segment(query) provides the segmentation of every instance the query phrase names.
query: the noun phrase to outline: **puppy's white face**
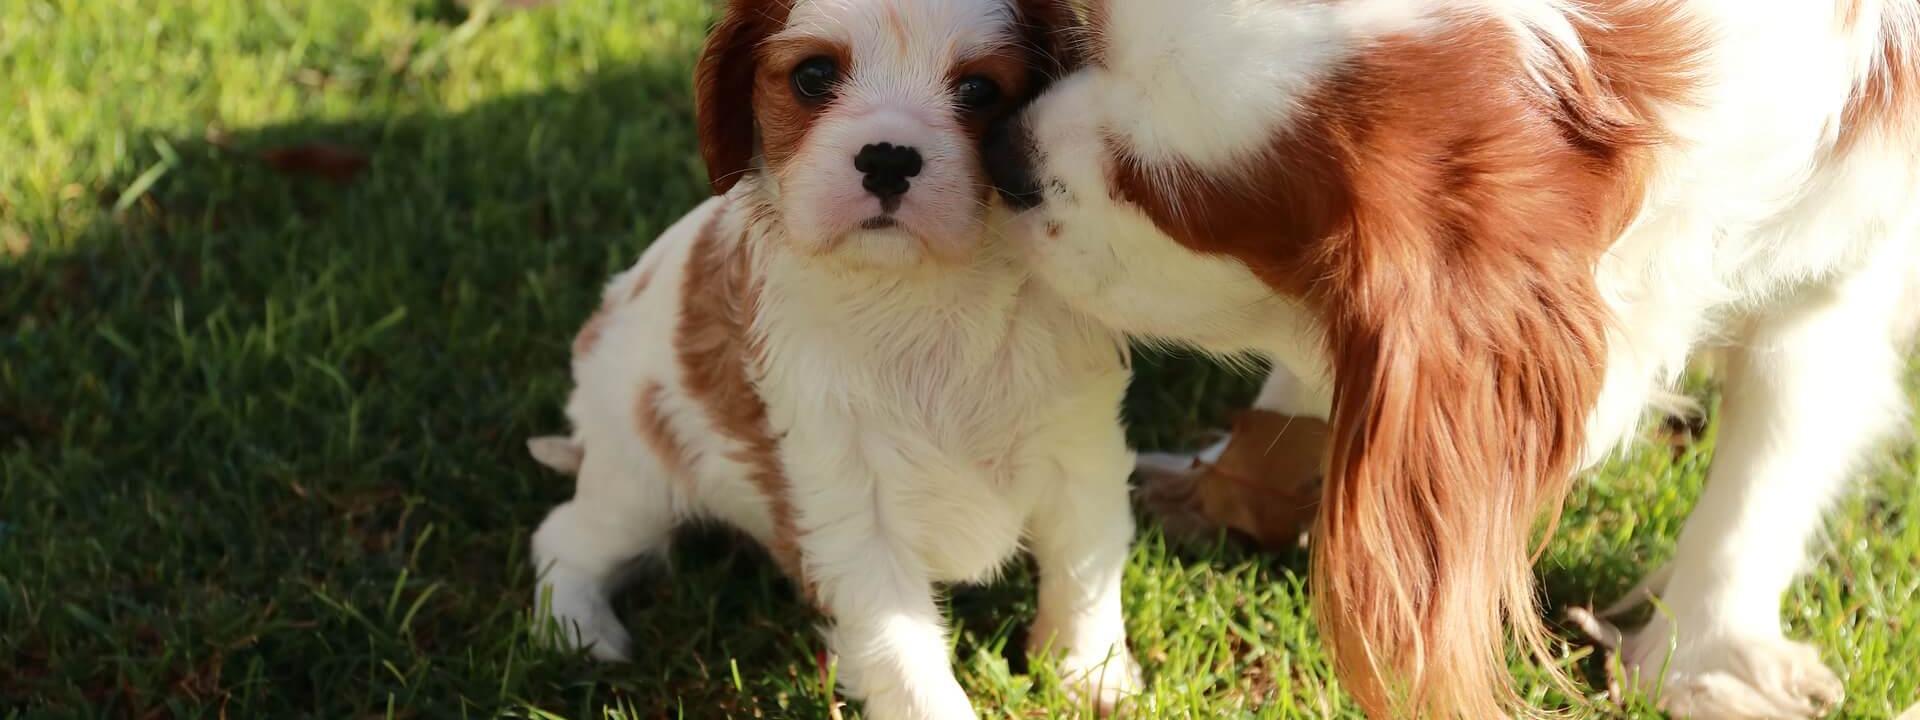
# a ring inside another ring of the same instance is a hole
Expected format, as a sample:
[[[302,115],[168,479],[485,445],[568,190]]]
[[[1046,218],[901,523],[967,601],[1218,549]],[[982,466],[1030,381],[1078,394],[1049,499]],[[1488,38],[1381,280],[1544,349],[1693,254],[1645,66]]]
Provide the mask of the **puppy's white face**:
[[[808,254],[839,254],[862,264],[905,265],[928,259],[947,262],[964,260],[986,235],[985,218],[993,196],[980,159],[981,137],[991,124],[1023,100],[1041,76],[1037,63],[1046,61],[1022,33],[1028,27],[1012,0],[794,0],[790,3],[734,0],[728,12],[785,16],[763,28],[764,36],[733,39],[745,49],[717,55],[711,43],[706,62],[752,62],[751,88],[714,88],[713,92],[737,92],[724,111],[752,115],[756,157],[746,169],[764,172],[762,186],[796,248]],[[728,167],[708,161],[719,185]],[[722,41],[730,16],[710,43]],[[703,142],[738,142],[738,138],[703,138]]]

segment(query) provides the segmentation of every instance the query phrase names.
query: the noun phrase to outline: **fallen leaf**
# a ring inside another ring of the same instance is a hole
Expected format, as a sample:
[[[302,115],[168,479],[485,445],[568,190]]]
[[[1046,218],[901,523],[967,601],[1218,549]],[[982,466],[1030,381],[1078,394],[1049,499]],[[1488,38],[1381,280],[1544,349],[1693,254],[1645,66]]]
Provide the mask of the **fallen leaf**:
[[[31,239],[25,232],[11,226],[0,226],[0,251],[12,257],[20,257],[26,255],[32,244]]]
[[[551,3],[553,0],[492,0],[490,4],[498,8],[511,10],[520,9],[528,9]],[[489,1],[487,0],[460,0],[459,4],[466,8],[471,9]]]
[[[1149,513],[1158,517],[1165,533],[1190,541],[1211,539],[1224,528],[1254,541],[1256,545],[1273,552],[1288,552],[1302,547],[1320,500],[1327,429],[1323,422],[1309,418],[1297,418],[1264,411],[1246,411],[1235,418],[1228,442],[1210,462],[1197,458],[1156,455],[1143,456],[1138,463],[1139,495]]]
[[[316,177],[339,183],[346,183],[352,181],[369,166],[370,160],[366,154],[356,149],[342,145],[322,143],[311,143],[272,148],[260,151],[259,158],[270,167],[283,174]]]

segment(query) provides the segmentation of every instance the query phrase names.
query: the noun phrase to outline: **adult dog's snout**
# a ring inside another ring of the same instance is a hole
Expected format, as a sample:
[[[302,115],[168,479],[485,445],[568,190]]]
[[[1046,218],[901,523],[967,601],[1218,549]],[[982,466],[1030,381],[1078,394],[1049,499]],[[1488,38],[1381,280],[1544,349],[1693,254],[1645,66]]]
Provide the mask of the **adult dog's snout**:
[[[1034,158],[1036,150],[1029,131],[1019,113],[992,125],[984,141],[983,161],[991,182],[1008,205],[1017,210],[1031,209],[1042,203],[1042,190],[1035,173]]]

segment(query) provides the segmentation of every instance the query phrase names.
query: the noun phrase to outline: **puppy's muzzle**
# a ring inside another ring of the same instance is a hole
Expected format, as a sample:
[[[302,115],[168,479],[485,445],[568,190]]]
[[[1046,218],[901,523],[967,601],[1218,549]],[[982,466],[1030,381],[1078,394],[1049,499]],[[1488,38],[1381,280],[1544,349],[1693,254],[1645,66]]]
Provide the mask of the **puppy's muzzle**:
[[[1039,206],[1044,198],[1035,170],[1035,156],[1037,151],[1030,132],[1020,113],[1016,113],[991,127],[984,141],[983,158],[986,170],[995,188],[1010,207],[1016,210],[1026,210]]]

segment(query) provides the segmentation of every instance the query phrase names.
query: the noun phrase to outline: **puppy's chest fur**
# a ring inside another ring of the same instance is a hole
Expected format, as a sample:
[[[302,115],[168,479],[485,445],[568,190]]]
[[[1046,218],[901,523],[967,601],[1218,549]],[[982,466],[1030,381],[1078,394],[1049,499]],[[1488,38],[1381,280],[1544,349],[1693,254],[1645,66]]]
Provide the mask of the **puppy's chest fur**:
[[[964,269],[918,269],[889,277],[839,273],[806,265],[789,255],[769,262],[761,314],[755,330],[765,350],[759,387],[772,408],[788,404],[794,414],[844,415],[876,431],[910,436],[956,458],[987,459],[1003,456],[1023,430],[1104,377],[1126,370],[1122,341],[1090,323],[1031,282],[1012,263],[996,257]]]
[[[1059,299],[1033,282],[1017,262],[991,247],[967,266],[876,270],[836,268],[762,244],[760,305],[752,330],[760,352],[755,382],[795,493],[813,492],[810,483],[874,482],[871,498],[897,540],[910,546],[938,579],[950,581],[980,580],[994,573],[1017,548],[1028,515],[1050,484],[1066,480],[1067,468],[1055,458],[1067,450],[1049,438],[1071,436],[1080,425],[1113,425],[1128,377],[1124,341],[1068,309]]]

